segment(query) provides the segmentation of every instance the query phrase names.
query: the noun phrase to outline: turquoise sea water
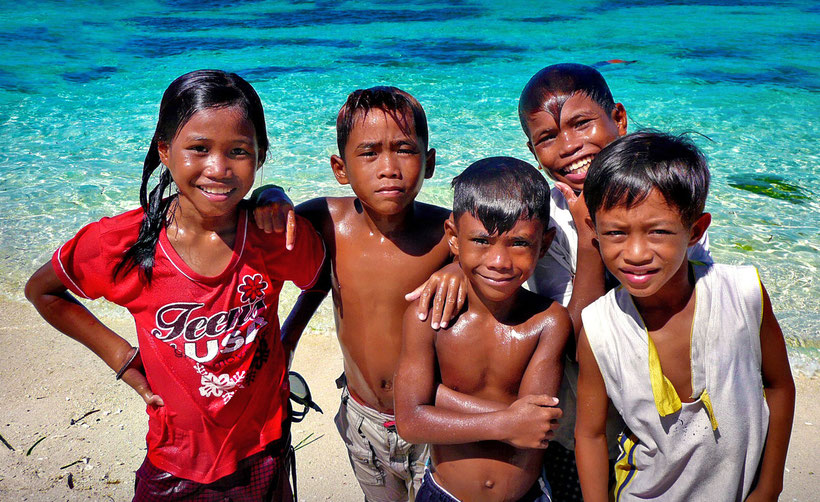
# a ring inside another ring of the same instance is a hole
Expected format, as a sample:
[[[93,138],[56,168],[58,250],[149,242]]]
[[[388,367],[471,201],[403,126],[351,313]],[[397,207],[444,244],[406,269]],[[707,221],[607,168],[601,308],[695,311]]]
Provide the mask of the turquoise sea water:
[[[794,368],[810,374],[820,370],[820,165],[818,161],[820,96],[820,11],[814,1],[639,1],[529,2],[489,0],[390,2],[274,2],[199,0],[144,1],[125,6],[94,2],[5,1],[0,6],[0,292],[7,298],[20,299],[25,278],[84,223],[137,206],[142,159],[154,127],[160,95],[173,78],[192,69],[211,67],[237,72],[253,84],[265,103],[272,148],[262,178],[288,186],[293,200],[350,193],[332,179],[327,160],[335,146],[335,114],[350,90],[380,84],[394,84],[414,94],[426,108],[438,163],[436,176],[425,184],[420,199],[450,206],[449,180],[472,161],[488,155],[529,156],[516,114],[518,94],[530,76],[545,65],[561,62],[596,63],[617,58],[635,63],[600,65],[615,97],[627,107],[631,130],[649,126],[674,132],[696,131],[711,138],[697,140],[710,159],[714,182],[708,207],[714,218],[710,230],[713,253],[719,262],[757,264],[789,344]]]

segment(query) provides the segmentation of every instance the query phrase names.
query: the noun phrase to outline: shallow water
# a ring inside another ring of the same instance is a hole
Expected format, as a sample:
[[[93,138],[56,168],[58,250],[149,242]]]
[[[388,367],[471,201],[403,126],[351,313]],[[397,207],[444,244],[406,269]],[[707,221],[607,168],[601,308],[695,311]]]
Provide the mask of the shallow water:
[[[628,110],[631,130],[649,126],[673,132],[696,131],[708,137],[695,140],[709,156],[714,180],[708,208],[714,218],[710,231],[714,256],[720,262],[757,264],[788,340],[794,368],[811,374],[820,370],[820,218],[817,116],[820,109],[820,11],[814,2],[680,1],[600,2],[531,3],[536,8],[512,1],[410,2],[279,2],[182,0],[107,7],[96,2],[1,2],[0,7],[0,140],[5,147],[0,150],[0,289],[7,297],[20,298],[23,280],[84,223],[136,206],[141,164],[152,131],[162,91],[178,74],[211,66],[240,73],[254,85],[265,103],[272,147],[262,178],[288,186],[293,200],[350,193],[332,179],[327,160],[335,145],[334,115],[352,89],[379,84],[394,84],[414,94],[428,110],[432,146],[438,149],[437,175],[426,183],[420,199],[449,206],[448,181],[472,161],[490,155],[529,156],[516,114],[517,97],[529,77],[544,65],[568,61],[592,64],[614,59],[636,62],[599,65],[615,96]]]

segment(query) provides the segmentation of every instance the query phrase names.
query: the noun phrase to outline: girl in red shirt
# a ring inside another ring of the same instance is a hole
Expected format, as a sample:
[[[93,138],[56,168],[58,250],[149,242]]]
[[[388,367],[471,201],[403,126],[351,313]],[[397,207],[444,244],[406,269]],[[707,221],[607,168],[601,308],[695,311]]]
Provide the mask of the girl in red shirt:
[[[285,279],[306,290],[314,284],[324,258],[324,246],[308,222],[298,225],[293,248],[288,251],[283,234],[267,234],[258,229],[240,203],[253,185],[255,173],[265,160],[268,144],[262,104],[254,89],[238,75],[213,70],[199,70],[180,76],[163,94],[156,130],[144,163],[139,208],[89,224],[55,252],[51,261],[36,271],[26,285],[26,296],[50,324],[92,350],[145,400],[149,421],[146,459],[137,472],[135,500],[162,500],[182,498],[193,500],[291,500],[285,460],[289,447],[287,365],[290,348],[282,345],[277,314],[278,295]],[[103,297],[130,310],[136,322],[138,349],[96,319],[71,293],[89,299]],[[149,182],[159,166],[158,184],[149,192]]]

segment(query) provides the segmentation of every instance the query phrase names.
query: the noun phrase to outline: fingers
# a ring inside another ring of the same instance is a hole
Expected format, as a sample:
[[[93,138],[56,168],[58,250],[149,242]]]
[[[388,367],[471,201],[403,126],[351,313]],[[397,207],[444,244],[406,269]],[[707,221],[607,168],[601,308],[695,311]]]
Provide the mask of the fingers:
[[[291,250],[294,248],[296,235],[296,217],[294,209],[291,207],[287,214],[286,242],[286,249]]]
[[[555,185],[561,192],[567,200],[569,202],[574,202],[579,197],[575,193],[567,184],[560,182],[555,182]]]
[[[438,287],[438,280],[431,277],[422,287],[422,291],[419,297],[417,308],[417,314],[419,319],[423,321],[427,319],[428,311],[430,307],[430,302]]]
[[[524,397],[531,403],[539,406],[552,407],[556,406],[560,402],[557,398],[550,396],[541,394],[543,395],[532,395]]]
[[[414,290],[409,293],[405,295],[405,300],[408,301],[413,301],[420,297],[422,293],[422,292],[427,285],[427,281],[421,285]]]
[[[159,407],[164,406],[164,402],[160,396],[156,394],[152,394],[149,396],[142,396],[147,405],[151,406],[155,406]]]
[[[446,281],[440,281],[436,290],[433,302],[431,321],[431,327],[434,329],[439,329],[445,302],[447,298],[447,285]]]
[[[455,313],[460,292],[460,283],[456,284],[456,279],[451,279],[448,284],[446,295],[446,300],[440,318],[440,324],[441,328],[446,328]]]

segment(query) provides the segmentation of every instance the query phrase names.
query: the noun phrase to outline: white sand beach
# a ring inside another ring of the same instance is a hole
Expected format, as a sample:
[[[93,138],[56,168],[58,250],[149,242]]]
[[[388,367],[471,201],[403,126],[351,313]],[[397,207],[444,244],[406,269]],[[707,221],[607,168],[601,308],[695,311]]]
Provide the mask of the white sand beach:
[[[48,326],[28,303],[2,300],[0,304],[0,398],[4,404],[0,410],[0,434],[14,450],[0,443],[0,501],[43,501],[130,500],[133,493],[134,473],[144,458],[147,420],[141,399],[86,349]],[[293,367],[307,378],[316,401],[325,414],[310,413],[304,421],[293,426],[294,442],[316,440],[297,450],[299,500],[359,501],[363,498],[350,468],[343,443],[337,434],[333,422],[339,397],[333,381],[342,371],[341,354],[334,334],[326,331],[308,333],[299,345]],[[820,491],[820,411],[816,405],[820,400],[820,378],[797,378],[797,406],[785,478],[785,488],[780,501],[816,502]],[[104,319],[110,326],[134,342],[136,334],[130,321]]]

